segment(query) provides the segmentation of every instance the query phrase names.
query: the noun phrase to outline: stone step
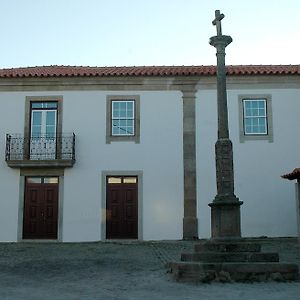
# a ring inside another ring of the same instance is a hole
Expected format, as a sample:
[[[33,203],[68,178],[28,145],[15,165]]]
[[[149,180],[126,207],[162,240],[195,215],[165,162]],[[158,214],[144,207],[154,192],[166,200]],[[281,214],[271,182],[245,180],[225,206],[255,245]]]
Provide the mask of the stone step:
[[[198,252],[194,253],[182,253],[181,258],[182,261],[195,261],[208,262],[206,263],[213,262],[279,262],[279,257],[278,253],[243,252]]]
[[[194,247],[195,252],[206,252],[210,251],[215,252],[260,252],[261,250],[261,245],[256,243],[240,242],[234,242],[230,243],[226,242],[207,242],[200,244],[196,244]]]
[[[208,263],[186,262],[174,262],[170,264],[171,272],[177,281],[192,282],[209,282],[214,281],[227,282],[231,282],[235,281],[240,282],[245,282],[264,281],[271,280],[278,281],[297,280],[299,277],[299,269],[296,264],[280,263]]]

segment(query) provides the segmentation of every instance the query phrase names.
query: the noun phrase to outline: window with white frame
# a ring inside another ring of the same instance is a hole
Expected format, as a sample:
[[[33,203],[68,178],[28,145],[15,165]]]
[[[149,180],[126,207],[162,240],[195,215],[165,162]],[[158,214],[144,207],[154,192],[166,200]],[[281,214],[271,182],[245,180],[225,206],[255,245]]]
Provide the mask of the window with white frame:
[[[244,134],[247,135],[264,135],[268,134],[267,119],[267,110],[266,99],[244,99],[243,102]]]
[[[271,95],[239,95],[240,121],[240,141],[244,142],[247,140],[267,140],[271,143],[273,140],[272,115]]]
[[[134,136],[135,132],[135,126],[134,122],[135,118],[135,101],[130,99],[126,100],[112,100],[111,103],[111,115],[112,113],[111,120],[111,124],[112,136]]]
[[[108,95],[107,98],[106,138],[106,143],[110,143],[116,141],[132,141],[139,144],[140,134],[140,97],[137,95]]]

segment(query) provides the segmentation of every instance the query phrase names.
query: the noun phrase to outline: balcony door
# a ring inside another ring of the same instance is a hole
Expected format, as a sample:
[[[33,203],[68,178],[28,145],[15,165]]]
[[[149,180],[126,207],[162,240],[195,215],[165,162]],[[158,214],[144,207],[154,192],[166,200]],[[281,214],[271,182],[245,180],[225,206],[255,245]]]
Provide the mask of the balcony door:
[[[31,102],[31,120],[30,143],[30,160],[50,160],[56,158],[56,149],[57,119],[57,102]]]

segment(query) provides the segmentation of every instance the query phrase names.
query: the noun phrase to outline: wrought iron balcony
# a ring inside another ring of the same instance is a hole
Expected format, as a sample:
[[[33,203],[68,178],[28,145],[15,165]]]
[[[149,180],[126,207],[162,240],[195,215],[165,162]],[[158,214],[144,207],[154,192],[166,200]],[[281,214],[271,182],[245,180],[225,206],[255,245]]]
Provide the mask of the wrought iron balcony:
[[[32,167],[72,167],[75,162],[75,133],[70,134],[64,134],[53,137],[49,136],[29,137],[25,137],[20,134],[6,134],[6,146],[5,159],[8,165],[13,168]]]

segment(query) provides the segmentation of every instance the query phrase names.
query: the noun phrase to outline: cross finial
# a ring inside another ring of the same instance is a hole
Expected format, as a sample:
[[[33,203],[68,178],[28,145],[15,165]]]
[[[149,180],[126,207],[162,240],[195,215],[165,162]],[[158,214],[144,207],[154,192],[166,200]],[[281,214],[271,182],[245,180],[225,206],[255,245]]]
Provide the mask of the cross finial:
[[[218,36],[222,35],[221,22],[221,20],[225,17],[223,13],[222,15],[220,12],[220,10],[216,10],[215,13],[215,18],[212,22],[213,25],[216,25],[217,30],[217,34]]]

